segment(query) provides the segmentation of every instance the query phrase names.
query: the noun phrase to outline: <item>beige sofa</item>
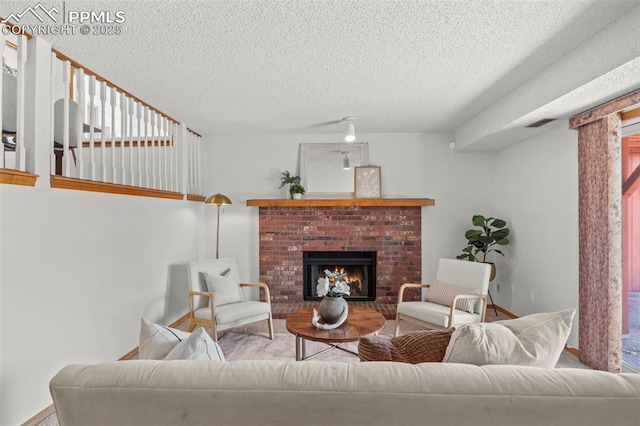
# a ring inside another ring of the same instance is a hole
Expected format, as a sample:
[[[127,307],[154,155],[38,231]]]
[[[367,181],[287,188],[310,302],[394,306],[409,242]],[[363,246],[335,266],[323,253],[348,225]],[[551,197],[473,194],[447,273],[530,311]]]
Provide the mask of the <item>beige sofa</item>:
[[[640,421],[640,375],[626,374],[617,375],[598,371],[571,369],[546,369],[517,366],[484,366],[438,363],[409,364],[389,362],[372,362],[356,364],[319,362],[237,361],[191,361],[127,361],[88,365],[71,365],[64,368],[51,380],[50,388],[61,426],[110,425],[239,425],[368,426],[385,425],[521,425],[638,425]]]

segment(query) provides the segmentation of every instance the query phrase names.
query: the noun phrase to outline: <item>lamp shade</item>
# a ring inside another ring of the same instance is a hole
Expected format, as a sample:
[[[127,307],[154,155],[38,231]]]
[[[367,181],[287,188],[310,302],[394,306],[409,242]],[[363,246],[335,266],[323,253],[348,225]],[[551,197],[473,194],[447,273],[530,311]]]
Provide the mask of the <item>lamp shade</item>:
[[[206,204],[212,204],[220,206],[221,205],[231,205],[232,203],[230,199],[226,196],[220,193],[217,193],[207,198],[205,201]]]

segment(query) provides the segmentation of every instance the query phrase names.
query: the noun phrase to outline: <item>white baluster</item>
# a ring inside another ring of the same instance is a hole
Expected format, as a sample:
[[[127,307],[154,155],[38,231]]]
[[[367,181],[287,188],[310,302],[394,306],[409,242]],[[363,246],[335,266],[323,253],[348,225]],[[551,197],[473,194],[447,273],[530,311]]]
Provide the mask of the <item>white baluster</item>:
[[[2,59],[5,48],[5,37],[4,33],[0,30],[0,57]],[[3,84],[0,84],[0,131],[2,128],[2,115],[3,93],[3,87],[2,89]],[[0,167],[4,168],[5,167],[4,144],[2,144],[2,148],[0,152]]]
[[[50,174],[54,175],[56,171],[56,159],[54,143],[55,113],[54,105],[56,100],[55,97],[55,88],[58,83],[57,78],[57,67],[59,62],[54,52],[51,55],[50,96],[50,103],[51,107],[50,116],[50,134],[52,140],[50,144],[51,151],[50,156]],[[0,110],[0,121],[2,115]],[[2,90],[0,86],[0,94]]]
[[[160,132],[162,136],[159,142],[159,188],[166,191],[166,154],[165,150],[166,144],[166,117],[161,116],[160,125]]]
[[[171,191],[177,191],[178,185],[178,161],[176,153],[176,137],[175,139],[176,132],[176,128],[177,124],[172,120],[170,128],[169,140],[171,141],[171,147],[169,153],[171,156],[170,166],[171,178]]]
[[[25,36],[21,35],[18,36],[17,53],[18,66],[17,87],[17,124],[16,147],[16,168],[21,171],[26,171],[26,150],[24,144],[24,129],[25,125],[24,120],[25,79],[26,69],[25,65],[27,58],[27,40]]]
[[[145,183],[145,187],[150,188],[149,160],[149,150],[150,148],[149,143],[150,121],[150,113],[149,109],[146,105],[144,108],[145,134],[144,157],[144,165]]]
[[[196,193],[196,136],[192,133],[190,134],[191,138],[191,144],[192,160],[191,165],[192,177],[192,181],[190,191],[191,195]]]
[[[153,139],[151,143],[153,147],[153,187],[156,189],[162,189],[162,182],[160,176],[160,155],[163,153],[160,149],[160,125],[162,122],[161,118],[157,112],[153,111]]]
[[[127,112],[127,108],[128,104],[126,96],[124,93],[121,93],[120,99],[121,121],[121,144],[120,148],[121,160],[121,177],[122,181],[121,184],[126,185],[126,172],[125,149],[126,126]]]
[[[134,162],[133,155],[134,151],[133,146],[133,119],[135,111],[135,102],[131,97],[129,100],[129,130],[128,134],[129,142],[129,165],[130,181],[130,185],[135,185],[135,179]]]
[[[164,159],[163,166],[163,189],[170,190],[170,183],[169,160],[169,138],[170,120],[165,117],[164,120],[164,127],[163,150]]]
[[[102,182],[107,182],[107,175],[106,152],[106,91],[107,87],[105,82],[103,80],[100,84],[100,91],[101,113],[101,124],[100,122],[101,130],[101,162]]]
[[[174,191],[174,186],[173,165],[174,157],[173,159],[174,152],[173,133],[174,123],[171,119],[168,122],[168,129],[167,134],[168,146],[167,150],[169,167],[167,171],[168,175],[168,191]]]
[[[77,157],[77,178],[84,178],[84,151],[83,147],[84,133],[83,123],[85,122],[84,114],[85,110],[85,75],[83,69],[74,70],[75,76],[77,109],[75,122],[76,124],[76,132],[77,136],[76,141]],[[69,87],[65,83],[65,92],[69,92]],[[69,153],[64,153],[62,158],[66,158]],[[65,176],[70,176],[70,168],[69,170],[69,174]],[[71,157],[68,164],[70,166]]]
[[[96,81],[95,76],[90,76],[89,81],[89,139],[90,161],[90,180],[94,181],[96,180],[95,149],[95,136],[94,131],[96,123],[95,104],[95,98],[96,90],[95,92]]]
[[[186,161],[187,167],[187,193],[191,195],[192,179],[192,146],[191,133],[187,130],[185,134],[185,146],[187,158],[187,163]]]
[[[69,97],[70,75],[71,66],[67,60],[62,63],[62,68],[63,96],[63,113],[62,122],[63,136],[62,140],[63,148],[63,168],[62,172],[63,176],[70,176],[71,160],[71,154],[69,148]]]
[[[158,114],[156,123],[157,129],[157,134],[158,138],[155,150],[156,154],[156,160],[155,158],[156,163],[154,168],[155,172],[155,176],[154,181],[155,185],[155,189],[161,189],[162,184],[161,167],[161,149],[162,127],[162,116]]]
[[[144,147],[143,146],[143,130],[142,126],[143,120],[143,106],[140,102],[137,105],[138,131],[137,149],[138,155],[137,161],[138,169],[138,186],[143,188],[143,164],[142,159]]]
[[[154,110],[151,115],[151,171],[152,183],[151,187],[155,189],[156,187],[156,169],[155,171],[156,164],[155,157],[156,159],[155,144],[155,138],[157,118],[157,114]]]
[[[197,172],[196,177],[196,194],[201,194],[201,161],[200,163],[201,155],[202,143],[202,139],[199,135],[197,138],[197,144],[196,167]]]
[[[190,192],[191,180],[191,159],[190,138],[190,134],[187,129],[187,131],[183,133],[184,139],[181,141],[184,145],[183,151],[186,156],[186,160],[184,163],[186,166],[186,171],[184,174],[186,181],[186,186],[187,194],[191,193]]]
[[[115,131],[116,121],[116,116],[117,92],[115,87],[111,87],[110,95],[111,113],[111,132],[110,137],[111,145],[110,143],[111,157],[111,177],[110,181],[113,183],[117,182],[116,152],[116,135]]]

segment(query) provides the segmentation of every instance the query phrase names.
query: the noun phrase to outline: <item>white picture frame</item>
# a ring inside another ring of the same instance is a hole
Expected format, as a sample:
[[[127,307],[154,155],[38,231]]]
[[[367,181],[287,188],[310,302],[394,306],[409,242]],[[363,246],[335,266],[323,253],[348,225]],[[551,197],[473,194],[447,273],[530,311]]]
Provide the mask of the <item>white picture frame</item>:
[[[360,143],[301,143],[299,147],[299,162],[301,181],[306,190],[305,198],[353,198],[355,193],[354,182],[354,167],[368,165],[368,142]],[[349,168],[345,169],[347,163]]]

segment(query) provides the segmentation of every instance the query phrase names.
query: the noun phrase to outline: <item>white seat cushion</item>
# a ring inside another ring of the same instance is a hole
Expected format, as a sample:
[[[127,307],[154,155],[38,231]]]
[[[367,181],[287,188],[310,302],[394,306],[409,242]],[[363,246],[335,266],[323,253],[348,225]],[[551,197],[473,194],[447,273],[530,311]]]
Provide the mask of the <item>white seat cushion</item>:
[[[450,307],[428,302],[404,302],[397,305],[397,310],[399,314],[408,316],[426,322],[443,327],[449,327],[448,321],[449,319]],[[454,326],[464,324],[468,324],[480,322],[480,314],[471,314],[467,312],[455,309],[454,318]]]
[[[253,301],[245,301],[215,307],[216,323],[219,324],[225,324],[241,320],[247,318],[264,314],[267,315],[270,313],[270,303]],[[195,316],[199,318],[208,319],[210,318],[210,310],[208,307],[200,309],[195,312]]]

